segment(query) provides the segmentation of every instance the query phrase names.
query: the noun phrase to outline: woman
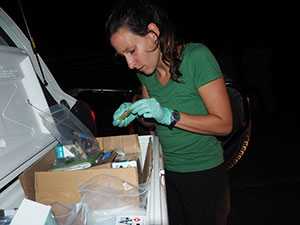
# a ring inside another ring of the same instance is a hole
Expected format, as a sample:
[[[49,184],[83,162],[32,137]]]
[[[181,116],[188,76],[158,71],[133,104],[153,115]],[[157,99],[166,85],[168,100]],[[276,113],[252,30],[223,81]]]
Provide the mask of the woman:
[[[223,159],[223,151],[221,145],[215,136],[226,135],[230,133],[232,128],[232,115],[229,100],[221,71],[215,58],[205,45],[198,43],[184,43],[177,39],[174,31],[166,13],[161,9],[147,1],[120,1],[109,16],[106,25],[111,44],[118,54],[125,58],[129,68],[137,71],[137,75],[142,85],[143,98],[133,103],[123,103],[116,111],[113,116],[113,126],[124,127],[137,118],[153,118],[156,122],[156,131],[163,149],[169,221],[170,225],[219,224],[221,218],[217,216],[224,207],[224,196],[228,186],[226,173],[221,166]]]

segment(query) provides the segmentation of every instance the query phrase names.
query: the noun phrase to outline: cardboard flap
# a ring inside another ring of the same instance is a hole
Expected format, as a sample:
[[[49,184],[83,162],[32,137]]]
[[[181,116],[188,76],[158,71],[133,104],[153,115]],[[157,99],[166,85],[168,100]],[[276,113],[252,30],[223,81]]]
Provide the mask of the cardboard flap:
[[[113,150],[120,149],[124,151],[125,153],[130,154],[139,154],[140,152],[140,147],[137,134],[132,134],[134,135],[122,135],[118,136],[100,137],[96,138],[98,142],[101,149],[108,150]]]
[[[147,150],[144,164],[140,180],[140,183],[146,183],[148,182],[151,175],[151,173],[153,166],[153,147],[151,138],[150,137],[149,142],[147,148]]]
[[[49,151],[48,153],[44,155],[41,159],[36,162],[30,167],[25,170],[20,176],[19,179],[25,194],[27,198],[31,200],[35,200],[35,196],[34,177],[34,173],[38,171],[46,171],[50,169],[51,168],[54,161],[55,157],[54,151]]]

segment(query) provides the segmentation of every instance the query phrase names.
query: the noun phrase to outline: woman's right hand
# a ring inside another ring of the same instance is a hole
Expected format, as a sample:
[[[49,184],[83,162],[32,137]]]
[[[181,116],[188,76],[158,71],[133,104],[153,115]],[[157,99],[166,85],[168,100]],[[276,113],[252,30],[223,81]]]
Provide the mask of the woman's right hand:
[[[114,112],[113,117],[113,125],[119,127],[125,127],[129,125],[137,116],[137,114],[135,115],[131,112],[130,107],[132,104],[133,103],[126,102],[122,104],[121,104],[118,109]]]

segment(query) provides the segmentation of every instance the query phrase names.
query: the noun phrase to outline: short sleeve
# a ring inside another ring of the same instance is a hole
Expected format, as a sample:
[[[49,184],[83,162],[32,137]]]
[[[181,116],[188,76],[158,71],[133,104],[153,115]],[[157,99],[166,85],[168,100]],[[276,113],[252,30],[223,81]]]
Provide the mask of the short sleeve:
[[[219,65],[216,59],[212,53],[205,45],[199,44],[195,44],[188,55],[188,62],[190,69],[191,72],[192,70],[193,76],[192,74],[194,84],[196,88],[198,88],[212,81],[221,77],[222,73]]]

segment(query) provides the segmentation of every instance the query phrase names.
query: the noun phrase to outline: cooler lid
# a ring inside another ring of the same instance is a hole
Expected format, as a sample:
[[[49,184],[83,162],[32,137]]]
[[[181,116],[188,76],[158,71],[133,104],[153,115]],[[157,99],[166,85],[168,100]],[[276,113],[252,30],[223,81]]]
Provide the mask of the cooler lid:
[[[0,189],[8,183],[14,172],[24,166],[28,160],[32,159],[35,155],[39,154],[55,140],[43,124],[39,112],[40,109],[45,110],[49,109],[44,95],[29,57],[24,50],[16,48],[4,46],[0,46]]]

